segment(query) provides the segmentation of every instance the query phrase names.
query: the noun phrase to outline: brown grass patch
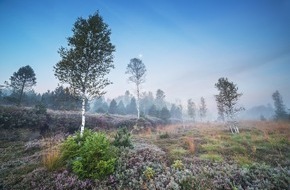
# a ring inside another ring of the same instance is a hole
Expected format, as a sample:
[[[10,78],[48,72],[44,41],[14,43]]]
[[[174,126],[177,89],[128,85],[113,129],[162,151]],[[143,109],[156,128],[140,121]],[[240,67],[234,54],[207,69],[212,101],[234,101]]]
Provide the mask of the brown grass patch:
[[[60,147],[61,141],[65,138],[62,136],[53,136],[55,137],[51,137],[43,139],[42,142],[43,151],[42,156],[42,164],[50,171],[54,170],[60,167],[61,165],[61,158]]]
[[[191,137],[186,137],[184,140],[189,152],[192,154],[196,153],[195,152],[195,148],[194,139]]]

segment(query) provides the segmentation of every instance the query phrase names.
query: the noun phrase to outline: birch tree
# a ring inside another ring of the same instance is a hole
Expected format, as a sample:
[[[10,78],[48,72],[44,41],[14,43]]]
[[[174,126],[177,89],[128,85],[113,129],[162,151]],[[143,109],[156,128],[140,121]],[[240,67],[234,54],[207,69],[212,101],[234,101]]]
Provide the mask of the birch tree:
[[[238,93],[238,89],[237,85],[232,82],[231,82],[227,80],[229,79],[221,77],[223,78],[218,79],[218,81],[215,85],[215,86],[219,92],[219,94],[215,96],[217,104],[218,111],[220,118],[224,119],[228,122],[230,129],[232,133],[239,133],[238,127],[237,127],[235,119],[235,115],[240,111],[244,110],[244,108],[243,107],[239,107],[237,104],[239,100],[242,95],[242,93]]]
[[[195,122],[196,114],[196,106],[194,102],[193,103],[192,99],[189,99],[187,103],[187,111],[190,118],[192,118],[193,122]]]
[[[136,87],[137,101],[137,117],[139,120],[140,116],[140,85],[145,82],[146,68],[144,64],[141,59],[136,58],[132,58],[134,59],[131,59],[129,64],[127,66],[126,74],[130,74],[129,81],[135,83]]]
[[[201,121],[203,121],[203,118],[207,117],[206,116],[207,110],[205,100],[203,97],[201,97],[200,102],[199,113]]]
[[[81,135],[83,134],[85,123],[86,99],[95,98],[101,96],[106,93],[102,90],[111,83],[106,77],[106,76],[114,66],[113,63],[113,53],[115,50],[115,46],[110,41],[111,30],[109,29],[107,25],[97,11],[95,14],[89,16],[88,19],[78,18],[74,25],[72,30],[73,36],[68,38],[68,48],[61,47],[58,52],[60,54],[61,60],[54,66],[55,75],[61,82],[69,84],[71,91],[82,98],[82,112]]]

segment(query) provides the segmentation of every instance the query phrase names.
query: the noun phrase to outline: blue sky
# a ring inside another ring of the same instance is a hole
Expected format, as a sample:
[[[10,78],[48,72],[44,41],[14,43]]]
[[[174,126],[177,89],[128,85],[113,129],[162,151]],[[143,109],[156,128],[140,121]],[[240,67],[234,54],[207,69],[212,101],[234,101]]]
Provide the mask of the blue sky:
[[[36,92],[42,92],[55,89],[58,81],[54,76],[53,67],[60,59],[57,52],[60,47],[67,44],[66,38],[72,35],[71,28],[78,17],[86,17],[98,10],[112,31],[111,39],[116,48],[114,62],[115,68],[108,76],[113,83],[105,89],[107,93],[106,97],[112,98],[122,94],[127,90],[134,92],[134,86],[127,81],[128,76],[125,75],[126,66],[131,58],[142,56],[141,57],[147,68],[146,81],[143,86],[143,91],[151,91],[155,93],[158,88],[162,89],[166,95],[166,99],[172,102],[179,101],[185,102],[191,97],[197,104],[201,96],[205,97],[210,109],[215,110],[214,96],[217,92],[214,85],[220,77],[225,77],[237,84],[243,94],[240,104],[248,108],[254,105],[264,105],[272,102],[271,95],[275,90],[279,90],[287,107],[290,108],[290,0],[201,0],[197,1],[193,0],[85,0],[0,0],[0,80],[1,84],[22,66],[29,65],[34,69],[37,79]]]

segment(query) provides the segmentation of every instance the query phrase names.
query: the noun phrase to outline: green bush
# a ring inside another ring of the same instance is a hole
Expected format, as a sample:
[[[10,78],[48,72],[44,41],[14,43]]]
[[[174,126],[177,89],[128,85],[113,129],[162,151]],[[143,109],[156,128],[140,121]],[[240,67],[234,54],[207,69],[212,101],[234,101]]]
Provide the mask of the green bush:
[[[70,136],[63,144],[61,150],[62,160],[66,162],[69,167],[81,178],[100,179],[114,172],[115,163],[116,159],[116,149],[110,143],[108,139],[105,134],[101,133],[92,132],[91,130],[85,130],[82,138],[79,132],[74,137]]]
[[[143,173],[147,180],[148,179],[149,180],[153,178],[155,174],[155,171],[150,167],[146,167],[146,169]]]
[[[113,145],[117,147],[127,147],[132,148],[133,146],[131,140],[131,135],[128,131],[126,127],[124,127],[120,129],[117,132],[117,133],[114,138]]]
[[[178,170],[182,170],[184,167],[184,166],[181,160],[175,160],[173,164],[172,163],[172,167]]]
[[[169,138],[170,137],[168,133],[166,132],[167,133],[160,134],[159,137],[161,139]]]

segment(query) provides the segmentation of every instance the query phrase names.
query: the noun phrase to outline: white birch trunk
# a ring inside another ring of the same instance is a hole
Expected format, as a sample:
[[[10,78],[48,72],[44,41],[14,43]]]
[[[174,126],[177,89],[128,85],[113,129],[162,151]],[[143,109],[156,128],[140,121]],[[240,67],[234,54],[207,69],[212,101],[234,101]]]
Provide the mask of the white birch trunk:
[[[140,105],[139,101],[140,103],[140,97],[139,92],[140,94],[139,90],[139,86],[137,83],[137,104],[136,102],[137,110],[137,117],[139,120],[140,116],[140,108],[139,103]]]
[[[84,95],[83,94],[82,101],[82,117],[81,130],[80,134],[82,138],[83,134],[85,125],[85,101],[86,99]]]

